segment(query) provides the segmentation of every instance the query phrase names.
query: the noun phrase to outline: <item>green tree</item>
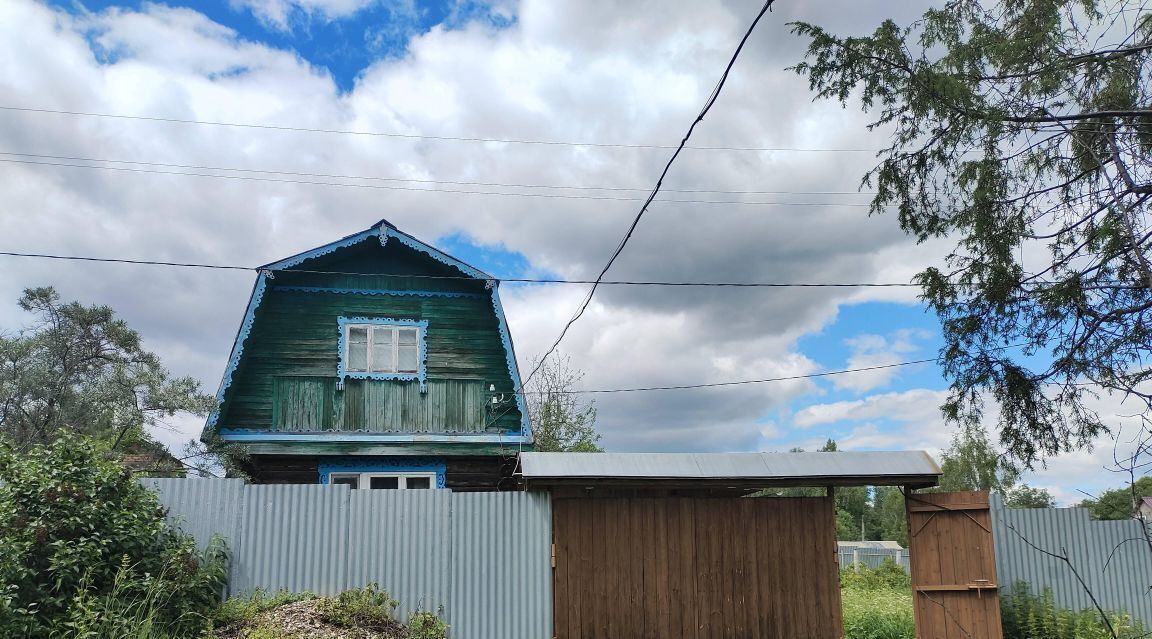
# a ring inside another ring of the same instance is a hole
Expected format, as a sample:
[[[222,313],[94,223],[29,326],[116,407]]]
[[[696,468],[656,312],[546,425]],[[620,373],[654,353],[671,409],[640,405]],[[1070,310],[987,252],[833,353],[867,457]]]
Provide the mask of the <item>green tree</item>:
[[[866,515],[865,520],[868,539],[875,540],[894,540],[907,548],[908,542],[907,520],[905,506],[905,499],[903,493],[897,487],[876,487],[873,497],[873,507],[870,515]]]
[[[1006,493],[1004,500],[1004,506],[1011,508],[1051,508],[1055,506],[1055,499],[1046,489],[1034,488],[1023,484],[1012,488]]]
[[[540,367],[527,390],[526,401],[535,441],[534,447],[535,451],[554,452],[603,452],[598,444],[600,436],[595,429],[596,410],[593,401],[583,401],[575,391],[585,374],[571,367],[570,357],[553,357]]]
[[[1009,453],[1029,467],[1042,458],[1086,446],[1106,428],[1084,400],[1099,390],[1122,393],[1152,405],[1152,395],[1140,384],[1152,379],[1146,356],[1152,347],[1152,229],[1148,209],[1152,196],[1152,110],[1149,77],[1152,54],[1152,22],[1146,9],[1132,0],[1114,2],[1046,0],[950,0],[905,28],[887,19],[866,37],[843,37],[809,23],[794,23],[792,31],[808,41],[807,58],[795,67],[819,97],[859,104],[874,117],[870,127],[890,133],[890,144],[879,153],[879,163],[862,181],[875,190],[872,213],[896,212],[900,226],[920,243],[943,237],[955,246],[943,257],[945,267],[928,267],[917,276],[923,298],[942,320],[945,343],[940,356],[952,389],[943,411],[951,421],[980,424],[986,398],[999,405],[999,439]]]
[[[83,622],[92,609],[133,614],[144,601],[163,602],[155,611],[156,620],[179,637],[195,629],[203,629],[227,578],[221,547],[213,546],[206,556],[198,552],[193,539],[169,528],[157,497],[111,460],[107,444],[65,433],[49,446],[31,446],[17,453],[6,444],[0,446],[0,606],[0,636],[37,638],[76,636],[67,624]]]
[[[35,317],[31,326],[13,335],[0,335],[0,437],[19,449],[52,441],[62,432],[73,432],[99,439],[115,450],[164,450],[148,433],[148,427],[163,427],[163,419],[184,411],[204,416],[214,403],[214,397],[201,392],[199,382],[190,377],[172,377],[155,354],[143,349],[139,335],[107,306],[85,306],[75,302],[62,304],[56,291],[51,287],[27,289],[18,304]]]
[[[1092,519],[1103,520],[1120,520],[1133,518],[1137,507],[1135,501],[1147,496],[1152,496],[1152,476],[1146,476],[1140,478],[1131,486],[1108,490],[1103,493],[1096,499],[1084,499],[1079,506],[1089,508]]]
[[[967,424],[953,436],[950,447],[941,454],[941,468],[940,491],[988,491],[1005,496],[1014,485],[1019,476],[1019,471],[995,450],[984,429],[978,425]]]

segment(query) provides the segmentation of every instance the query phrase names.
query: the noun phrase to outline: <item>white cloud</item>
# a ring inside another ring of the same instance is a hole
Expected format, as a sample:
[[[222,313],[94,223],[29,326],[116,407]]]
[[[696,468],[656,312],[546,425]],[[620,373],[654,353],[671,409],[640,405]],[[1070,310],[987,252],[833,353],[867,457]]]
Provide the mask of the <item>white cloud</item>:
[[[900,374],[901,369],[894,366],[909,359],[909,355],[920,350],[915,341],[932,337],[927,331],[900,329],[887,336],[872,334],[862,334],[844,341],[852,353],[847,362],[847,369],[854,369],[889,366],[885,368],[835,377],[832,382],[837,390],[849,390],[857,392],[864,392],[888,385],[894,377]]]
[[[294,17],[304,20],[316,19],[330,21],[347,18],[372,5],[379,3],[383,0],[230,0],[230,4],[237,9],[246,9],[267,25],[285,31],[291,31]],[[394,8],[408,14],[415,12],[414,3],[410,0],[402,0],[390,3]]]

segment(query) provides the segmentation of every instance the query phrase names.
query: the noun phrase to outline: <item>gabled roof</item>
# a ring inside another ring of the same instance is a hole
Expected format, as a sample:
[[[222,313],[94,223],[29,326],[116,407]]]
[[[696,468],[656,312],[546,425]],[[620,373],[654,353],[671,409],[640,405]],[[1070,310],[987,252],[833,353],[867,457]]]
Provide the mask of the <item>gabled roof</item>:
[[[398,229],[385,219],[381,219],[377,224],[370,228],[335,241],[259,267],[259,270],[274,272],[300,265],[307,261],[332,253],[339,249],[358,244],[372,237],[378,237],[382,247],[390,240],[394,238],[410,248],[424,253],[436,260],[454,267],[466,275],[477,279],[497,282],[496,278]]]
[[[340,249],[353,246],[377,237],[381,247],[394,240],[435,260],[455,268],[465,275],[487,283],[498,322],[502,341],[506,351],[508,369],[515,389],[522,387],[514,347],[498,292],[499,279],[398,229],[384,218],[372,227],[332,242],[259,267],[259,274],[235,340],[227,366],[216,395],[216,406],[206,420],[203,437],[217,425],[226,395],[243,354],[244,345],[255,321],[255,314],[262,301],[270,279],[274,279],[276,271],[284,271],[304,264],[308,261],[333,253]],[[522,418],[522,436],[530,442],[531,438],[527,409],[521,393],[516,393],[516,399]]]

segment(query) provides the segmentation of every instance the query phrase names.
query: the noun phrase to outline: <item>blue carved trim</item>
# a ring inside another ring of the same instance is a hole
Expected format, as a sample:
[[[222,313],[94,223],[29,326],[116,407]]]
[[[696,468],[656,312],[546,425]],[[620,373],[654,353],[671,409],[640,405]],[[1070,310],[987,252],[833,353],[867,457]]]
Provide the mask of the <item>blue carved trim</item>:
[[[341,248],[351,246],[379,234],[379,229],[371,228],[346,237],[336,241],[261,267],[259,268],[270,270],[282,270],[298,265],[307,260],[329,254]]]
[[[481,434],[373,433],[336,431],[312,432],[289,432],[231,428],[219,430],[220,437],[226,441],[245,442],[318,442],[341,443],[453,443],[470,444],[474,443],[515,444],[531,443],[530,438],[519,433],[502,434]]]
[[[436,489],[444,489],[446,484],[446,465],[442,460],[434,458],[410,457],[397,459],[374,457],[346,457],[338,460],[318,465],[319,484],[328,484],[330,473],[411,473],[420,472],[425,473],[434,472],[436,476]]]
[[[500,300],[498,289],[494,288],[491,292],[492,304],[498,320],[501,339],[506,355],[506,362],[513,385],[517,406],[521,414],[521,434],[529,444],[533,440],[528,412],[526,406],[514,347]]]
[[[427,391],[427,342],[428,320],[415,320],[384,318],[352,317],[339,316],[337,320],[339,333],[338,342],[338,366],[337,375],[341,382],[346,379],[399,380],[404,381],[419,380],[421,393]],[[416,327],[420,329],[417,340],[418,352],[418,371],[414,373],[394,373],[352,372],[346,371],[344,367],[345,357],[345,341],[346,327],[351,324],[394,325]]]
[[[486,296],[480,293],[411,290],[352,289],[348,288],[322,287],[295,286],[278,286],[274,289],[278,291],[295,292],[370,295],[405,296],[455,298],[481,298]]]
[[[261,271],[254,286],[245,314],[238,331],[227,366],[216,395],[216,405],[206,421],[205,432],[217,424],[223,404],[226,391],[230,386],[244,350],[244,345],[250,333],[254,323],[254,315],[262,300],[267,289],[267,273]]]

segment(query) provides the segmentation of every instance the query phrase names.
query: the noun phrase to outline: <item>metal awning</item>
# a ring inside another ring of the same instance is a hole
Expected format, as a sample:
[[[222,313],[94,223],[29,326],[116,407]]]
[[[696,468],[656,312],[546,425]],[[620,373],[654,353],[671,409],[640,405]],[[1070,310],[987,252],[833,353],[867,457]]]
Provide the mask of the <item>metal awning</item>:
[[[921,487],[936,485],[941,474],[939,466],[924,451],[874,452],[746,453],[566,453],[526,452],[520,454],[520,476],[531,485],[614,485],[636,487],[645,485],[676,486],[716,486],[743,487],[887,485]]]

